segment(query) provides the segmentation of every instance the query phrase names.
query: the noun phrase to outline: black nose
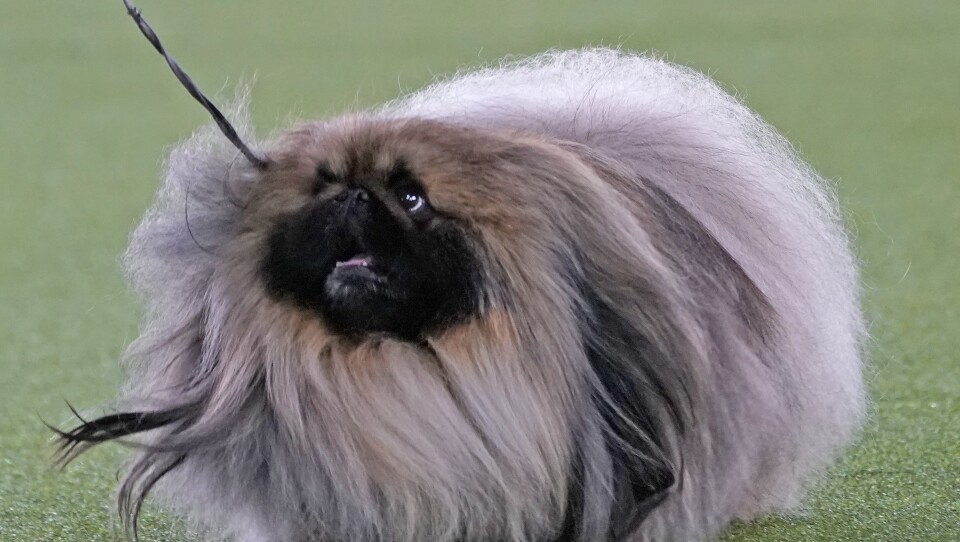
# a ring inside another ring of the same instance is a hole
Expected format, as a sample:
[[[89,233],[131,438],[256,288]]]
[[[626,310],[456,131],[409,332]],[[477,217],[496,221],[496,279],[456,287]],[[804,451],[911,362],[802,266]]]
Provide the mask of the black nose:
[[[349,212],[354,206],[358,202],[365,204],[370,201],[370,194],[366,189],[357,187],[345,189],[334,197],[334,201],[341,205],[343,212]]]

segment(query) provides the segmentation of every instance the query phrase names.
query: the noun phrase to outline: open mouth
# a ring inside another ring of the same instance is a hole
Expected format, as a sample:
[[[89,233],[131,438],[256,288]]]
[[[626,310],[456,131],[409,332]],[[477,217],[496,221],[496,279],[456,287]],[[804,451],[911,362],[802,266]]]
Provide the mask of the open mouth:
[[[360,254],[343,261],[337,261],[334,268],[342,268],[359,267],[370,268],[370,257],[366,255]]]
[[[375,261],[368,254],[356,254],[348,258],[336,262],[332,275],[341,278],[349,277],[359,279],[364,279],[381,281],[386,278],[382,270],[378,268]]]

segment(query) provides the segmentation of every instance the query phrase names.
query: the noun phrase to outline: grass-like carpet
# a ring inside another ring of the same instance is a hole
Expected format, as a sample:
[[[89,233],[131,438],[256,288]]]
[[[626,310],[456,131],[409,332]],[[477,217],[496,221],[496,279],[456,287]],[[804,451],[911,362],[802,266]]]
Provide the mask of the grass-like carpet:
[[[870,386],[874,406],[862,438],[810,500],[806,515],[733,527],[726,541],[960,541],[960,183],[960,3],[942,0],[852,2],[825,0],[786,3],[738,0],[722,2],[551,1],[415,2],[410,3],[223,0],[191,3],[142,0],[141,7],[180,61],[207,90],[230,89],[240,77],[258,76],[253,93],[255,119],[265,133],[291,117],[316,117],[387,99],[459,67],[555,47],[608,44],[663,52],[676,61],[705,70],[743,95],[751,105],[801,147],[803,153],[823,174],[836,179],[853,224],[864,269],[865,304],[872,326]],[[208,118],[181,89],[123,12],[120,1],[6,1],[0,11],[0,498],[0,541],[112,540],[111,490],[125,450],[112,444],[87,455],[62,474],[51,468],[50,434],[40,419],[61,424],[69,417],[64,399],[87,408],[110,400],[119,382],[118,353],[136,334],[139,307],[122,282],[117,261],[127,235],[152,198],[163,151]],[[148,512],[142,523],[142,540],[177,540],[177,527],[159,513]]]

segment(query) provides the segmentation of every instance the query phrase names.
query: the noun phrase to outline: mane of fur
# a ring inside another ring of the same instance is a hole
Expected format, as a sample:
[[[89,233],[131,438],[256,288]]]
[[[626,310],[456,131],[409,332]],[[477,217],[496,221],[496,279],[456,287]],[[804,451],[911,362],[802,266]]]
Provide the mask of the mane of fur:
[[[134,507],[155,481],[166,504],[239,540],[480,541],[600,540],[611,532],[610,515],[621,503],[620,470],[664,468],[677,482],[624,533],[624,540],[692,540],[711,536],[733,519],[795,509],[807,489],[858,429],[865,403],[859,356],[864,330],[858,307],[857,274],[832,187],[801,161],[783,138],[705,76],[658,59],[605,50],[551,53],[453,77],[366,115],[369,122],[426,119],[536,141],[583,184],[555,196],[572,216],[554,217],[547,244],[533,237],[531,247],[500,245],[498,258],[543,258],[536,272],[566,264],[565,276],[523,275],[524,264],[509,264],[489,281],[520,297],[492,306],[487,317],[429,340],[429,350],[387,338],[355,345],[323,333],[306,318],[267,301],[250,260],[260,237],[244,228],[243,211],[261,175],[210,125],[171,152],[157,202],[133,235],[124,264],[147,309],[141,335],[127,353],[133,370],[118,408],[138,412],[183,409],[176,422],[148,434],[132,461],[120,493],[122,506]],[[651,426],[638,429],[630,402],[596,364],[610,361],[610,371],[629,371],[628,357],[647,354],[645,371],[630,378]],[[551,531],[574,508],[582,515],[569,533]],[[649,343],[630,343],[634,329],[643,329]],[[636,455],[619,457],[610,449],[619,443]]]

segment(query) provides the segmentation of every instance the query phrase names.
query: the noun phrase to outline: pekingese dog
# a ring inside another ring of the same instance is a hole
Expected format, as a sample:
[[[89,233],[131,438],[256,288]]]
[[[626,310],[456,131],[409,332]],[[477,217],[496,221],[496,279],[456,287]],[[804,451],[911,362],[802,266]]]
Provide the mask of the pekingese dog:
[[[805,491],[857,431],[865,405],[860,358],[864,328],[858,305],[857,271],[831,186],[800,160],[784,138],[706,77],[656,58],[597,49],[551,53],[457,76],[373,111],[300,125],[263,144],[263,167],[248,162],[212,127],[200,131],[170,155],[158,201],[133,235],[125,260],[130,279],[147,304],[142,333],[129,349],[132,371],[116,411],[62,434],[68,458],[95,443],[125,437],[136,449],[119,488],[119,509],[131,527],[152,488],[164,503],[217,535],[248,542],[524,542],[687,541],[711,538],[732,521],[797,508]]]

